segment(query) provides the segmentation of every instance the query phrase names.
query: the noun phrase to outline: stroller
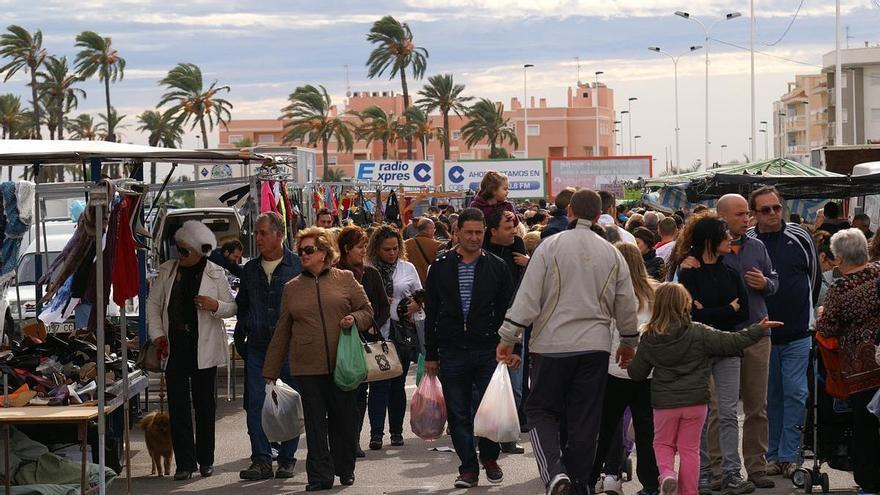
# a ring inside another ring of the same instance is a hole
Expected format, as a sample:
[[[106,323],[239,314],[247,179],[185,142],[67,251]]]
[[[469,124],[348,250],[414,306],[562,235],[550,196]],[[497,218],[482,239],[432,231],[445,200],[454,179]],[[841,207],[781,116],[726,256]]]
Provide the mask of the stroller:
[[[823,463],[836,470],[852,471],[852,461],[850,455],[853,437],[852,412],[845,400],[833,397],[827,391],[827,384],[834,379],[834,374],[838,372],[835,356],[822,347],[821,343],[814,336],[808,373],[813,378],[809,382],[809,397],[801,450],[801,458],[812,458],[812,467],[808,467],[806,462],[792,474],[792,482],[798,488],[802,488],[808,494],[812,493],[815,486],[821,487],[823,495],[829,491],[829,476],[820,469]]]

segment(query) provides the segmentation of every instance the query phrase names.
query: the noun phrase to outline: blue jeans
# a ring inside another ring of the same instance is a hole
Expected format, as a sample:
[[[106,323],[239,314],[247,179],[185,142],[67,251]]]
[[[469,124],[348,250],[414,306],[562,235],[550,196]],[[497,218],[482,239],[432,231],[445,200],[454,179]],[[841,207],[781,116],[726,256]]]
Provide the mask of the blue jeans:
[[[265,349],[249,347],[245,365],[247,377],[245,385],[247,389],[247,401],[246,408],[248,433],[251,445],[251,462],[272,464],[272,453],[270,444],[262,428],[262,410],[265,398],[265,381],[263,377],[263,367],[266,353]],[[291,440],[281,443],[278,451],[277,460],[279,465],[291,465],[295,463],[295,454],[298,447],[299,436]],[[286,362],[282,368],[278,378],[296,390],[300,387],[290,374],[289,367]]]
[[[461,463],[459,469],[460,473],[479,473],[480,467],[476,451],[474,432],[474,414],[488,386],[497,365],[494,349],[480,350],[440,349],[439,360],[440,372],[439,377],[442,385],[453,444]],[[480,460],[497,460],[500,452],[500,445],[485,438],[479,438]]]
[[[369,383],[368,406],[368,413],[370,424],[370,431],[371,437],[383,438],[384,434],[384,428],[387,414],[390,435],[402,435],[404,419],[407,406],[407,399],[405,389],[405,385],[411,362],[408,349],[401,346],[395,346],[401,362],[403,371],[402,375],[396,378]]]
[[[808,395],[808,378],[806,373],[811,349],[811,337],[807,337],[785,344],[773,345],[770,356],[767,406],[769,433],[769,446],[767,454],[767,461],[788,462],[795,462],[799,460],[799,447],[801,443],[801,429],[803,425]]]

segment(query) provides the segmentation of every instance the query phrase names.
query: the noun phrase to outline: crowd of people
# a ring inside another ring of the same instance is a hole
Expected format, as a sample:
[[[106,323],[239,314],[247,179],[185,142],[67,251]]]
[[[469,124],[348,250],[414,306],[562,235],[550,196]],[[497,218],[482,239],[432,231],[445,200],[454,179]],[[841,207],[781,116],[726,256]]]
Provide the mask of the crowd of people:
[[[190,221],[175,235],[179,259],[165,263],[150,295],[150,336],[168,358],[169,407],[177,468],[175,480],[213,473],[215,368],[226,360],[220,319],[237,314],[235,346],[246,362],[246,412],[252,464],[239,475],[246,480],[293,477],[298,438],[272,446],[260,426],[266,384],[280,379],[300,392],[305,418],[307,491],[354,484],[356,459],[366,455],[358,442],[365,418],[369,418],[369,450],[384,449],[386,424],[391,446],[404,445],[405,385],[410,365],[423,359],[425,374],[440,378],[448,416],[448,432],[460,462],[455,488],[476,487],[482,470],[488,483],[502,483],[501,453],[523,453],[521,445],[474,437],[474,415],[499,361],[508,366],[523,433],[527,431],[547,494],[622,494],[621,484],[632,422],[641,495],[739,495],[774,487],[781,477],[791,477],[803,461],[802,436],[808,402],[811,352],[816,334],[837,343],[854,434],[850,453],[855,480],[864,494],[880,492],[880,423],[866,408],[880,387],[880,236],[872,235],[870,218],[858,214],[849,225],[837,203],[829,202],[815,223],[784,217],[784,198],[772,187],[721,197],[714,206],[669,214],[620,205],[610,192],[565,188],[552,201],[514,205],[508,198],[509,180],[500,173],[488,172],[470,208],[432,207],[407,225],[338,226],[329,212],[318,212],[316,226],[299,231],[294,251],[284,246],[284,220],[269,211],[255,221],[256,257],[239,267],[240,243],[216,247],[209,228]],[[355,325],[365,341],[393,342],[404,374],[344,391],[333,382],[338,340]],[[241,280],[234,302],[222,267]],[[745,419],[741,428],[736,411],[741,398]]]

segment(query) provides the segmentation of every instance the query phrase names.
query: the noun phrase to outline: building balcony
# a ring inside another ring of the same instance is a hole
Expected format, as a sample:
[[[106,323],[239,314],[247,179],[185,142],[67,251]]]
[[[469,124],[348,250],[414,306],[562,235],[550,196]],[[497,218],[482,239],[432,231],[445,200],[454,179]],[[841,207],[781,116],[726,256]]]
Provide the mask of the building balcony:
[[[803,155],[808,154],[808,147],[804,145],[797,145],[793,146],[786,146],[785,151],[787,155]]]

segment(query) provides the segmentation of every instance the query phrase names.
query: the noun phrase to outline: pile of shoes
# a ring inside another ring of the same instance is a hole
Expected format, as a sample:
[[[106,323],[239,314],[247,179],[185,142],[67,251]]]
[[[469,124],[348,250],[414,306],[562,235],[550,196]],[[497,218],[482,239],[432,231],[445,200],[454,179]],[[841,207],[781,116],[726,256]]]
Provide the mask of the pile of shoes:
[[[60,406],[89,403],[95,399],[97,388],[96,384],[98,351],[94,341],[94,335],[54,333],[46,335],[45,339],[33,336],[26,336],[19,342],[13,341],[10,349],[0,351],[0,372],[7,377],[8,397],[4,398],[0,389],[0,407],[6,399],[12,407],[28,405]],[[99,354],[104,359],[107,385],[122,377],[122,366],[127,364],[130,373],[134,368],[133,362],[124,363],[114,355],[105,351]]]

